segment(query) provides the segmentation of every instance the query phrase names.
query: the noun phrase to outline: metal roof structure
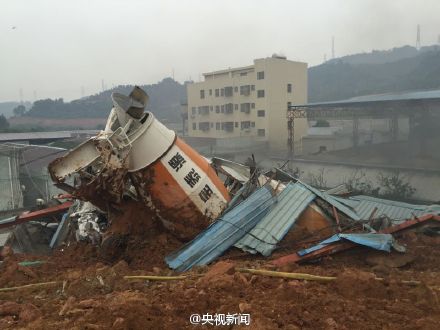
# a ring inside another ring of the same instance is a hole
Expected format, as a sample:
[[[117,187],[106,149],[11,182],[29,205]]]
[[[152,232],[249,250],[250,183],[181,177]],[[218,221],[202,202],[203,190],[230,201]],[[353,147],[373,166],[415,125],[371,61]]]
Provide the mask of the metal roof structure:
[[[170,268],[180,271],[185,271],[196,265],[205,265],[210,263],[222,254],[233,245],[256,225],[267,213],[272,205],[276,202],[276,198],[272,195],[271,188],[264,186],[255,191],[244,201],[218,219],[194,239],[172,254],[167,256],[165,259]]]
[[[257,225],[235,244],[235,247],[254,254],[258,252],[265,256],[269,256],[276,247],[277,243],[285,236],[297,219],[309,204],[315,199],[316,195],[299,183],[289,183],[286,187],[277,197],[277,201],[269,212]]]
[[[395,102],[401,102],[418,101],[422,100],[426,101],[431,100],[435,100],[440,101],[440,89],[435,90],[421,91],[411,91],[407,92],[391,93],[368,95],[360,96],[347,99],[343,100],[324,102],[317,102],[300,105],[291,106],[294,108],[304,108],[325,107],[350,106],[354,107],[359,106],[370,105],[374,103]]]
[[[300,183],[316,195],[327,202],[346,215],[354,220],[359,220],[361,219],[357,213],[351,208],[349,207],[338,198],[321,191],[318,189],[306,184],[302,182]]]
[[[385,216],[397,222],[405,221],[414,217],[419,217],[426,214],[440,214],[440,205],[418,205],[372,197],[361,195],[357,196],[354,196],[347,199],[337,197],[333,197],[342,203],[352,208],[358,215],[360,219],[368,220],[376,207],[377,209],[374,213],[374,218],[377,218]]]
[[[271,187],[266,185],[257,189],[246,199],[228,211],[194,239],[175,252],[165,258],[169,267],[178,271],[185,271],[197,265],[205,265],[213,261],[233,245],[251,253],[260,253],[266,256],[270,255],[280,240],[285,236],[296,220],[304,210],[317,196],[334,206],[334,207],[354,220],[360,220],[358,214],[351,208],[332,196],[318,190],[302,182],[289,183],[280,194],[275,195]]]
[[[95,130],[76,130],[72,131],[66,131],[44,132],[34,132],[12,133],[0,133],[0,142],[21,141],[44,140],[53,140],[70,138],[78,136],[92,136],[96,135],[99,131]]]
[[[349,194],[350,192],[349,188],[348,190],[345,184],[341,184],[325,191],[326,194],[335,195],[337,196],[342,195]]]

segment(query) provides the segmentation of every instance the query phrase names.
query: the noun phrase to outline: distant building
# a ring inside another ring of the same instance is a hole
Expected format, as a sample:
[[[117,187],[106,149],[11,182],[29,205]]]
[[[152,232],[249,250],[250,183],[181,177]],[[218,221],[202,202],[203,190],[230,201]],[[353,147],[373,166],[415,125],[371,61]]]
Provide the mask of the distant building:
[[[269,58],[255,59],[253,65],[216,71],[203,74],[205,81],[187,84],[188,133],[189,137],[212,138],[225,142],[229,141],[244,141],[267,142],[271,150],[286,151],[288,137],[286,113],[288,105],[301,104],[307,103],[307,64],[288,60],[281,56],[274,55]],[[299,141],[307,133],[307,119],[300,119],[295,122],[295,141]]]

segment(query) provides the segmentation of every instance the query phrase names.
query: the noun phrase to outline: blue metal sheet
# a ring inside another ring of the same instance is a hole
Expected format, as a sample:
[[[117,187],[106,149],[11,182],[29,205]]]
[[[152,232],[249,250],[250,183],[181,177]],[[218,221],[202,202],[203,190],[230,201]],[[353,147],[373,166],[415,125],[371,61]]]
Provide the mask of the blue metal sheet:
[[[256,225],[267,213],[276,200],[272,193],[270,188],[263,186],[251,194],[248,198],[217,220],[201,233],[193,240],[185,245],[179,250],[166,257],[165,260],[170,268],[180,271],[185,271],[197,265],[205,265],[211,262],[224,253],[227,249],[233,245]]]
[[[52,237],[51,241],[49,245],[52,250],[57,242],[59,236],[66,223],[66,219],[68,218],[68,213],[64,213],[66,214],[63,214],[61,221],[58,226],[56,231]]]
[[[385,251],[390,252],[391,247],[393,243],[394,239],[391,234],[369,234],[336,234],[314,246],[297,252],[298,256],[303,256],[308,254],[321,248],[329,244],[345,239],[353,242],[357,244],[362,245],[376,249]]]
[[[253,254],[258,252],[265,256],[269,256],[276,247],[278,242],[284,237],[300,215],[313,200],[316,195],[299,183],[289,183],[285,189],[278,195],[276,203],[266,216],[248,233],[237,242],[235,246]]]
[[[377,208],[374,214],[374,218],[385,216],[397,222],[401,222],[414,217],[415,216],[420,216],[426,214],[440,214],[440,205],[419,205],[384,199],[361,195],[357,196],[353,196],[347,199],[335,198],[342,203],[351,206],[358,215],[360,219],[367,220],[369,219],[374,209]]]

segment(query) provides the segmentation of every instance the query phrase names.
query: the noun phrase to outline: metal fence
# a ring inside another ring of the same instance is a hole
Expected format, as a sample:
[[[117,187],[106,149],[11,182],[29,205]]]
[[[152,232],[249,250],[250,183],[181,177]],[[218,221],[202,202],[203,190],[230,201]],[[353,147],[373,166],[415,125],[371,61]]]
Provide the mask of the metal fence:
[[[29,145],[10,143],[0,144],[0,212],[35,206],[37,198],[48,201],[52,196],[62,192],[54,186],[50,177],[47,171],[47,166],[50,161],[66,152],[65,149],[46,146]]]

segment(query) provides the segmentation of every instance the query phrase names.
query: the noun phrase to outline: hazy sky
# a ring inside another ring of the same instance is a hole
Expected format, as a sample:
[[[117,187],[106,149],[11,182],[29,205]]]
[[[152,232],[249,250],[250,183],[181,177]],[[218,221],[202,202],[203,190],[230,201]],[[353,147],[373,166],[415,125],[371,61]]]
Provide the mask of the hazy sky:
[[[138,0],[0,0],[0,101],[19,100],[20,87],[25,100],[33,101],[35,93],[37,98],[62,97],[68,100],[81,97],[81,85],[87,95],[100,91],[102,78],[108,87],[120,84],[151,84],[171,75],[174,69],[175,79],[182,82],[190,78],[197,81],[203,72],[237,66],[250,65],[253,59],[268,56],[275,52],[285,54],[289,59],[307,62],[311,66],[321,63],[325,54],[331,57],[331,36],[335,35],[335,54],[339,56],[376,49],[386,49],[407,44],[415,45],[417,24],[421,24],[421,44],[426,45],[437,43],[440,32],[440,0],[305,0],[301,1],[217,0],[144,1]]]

